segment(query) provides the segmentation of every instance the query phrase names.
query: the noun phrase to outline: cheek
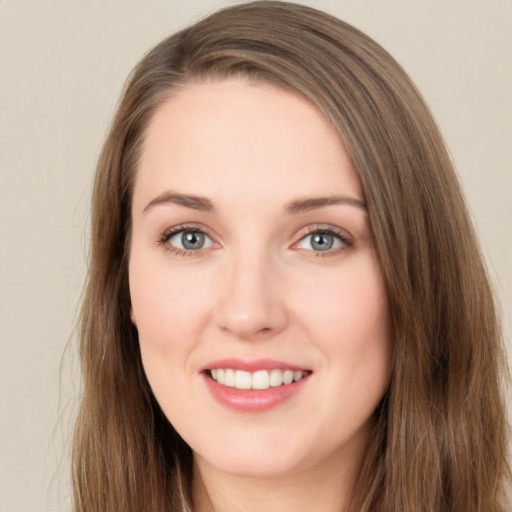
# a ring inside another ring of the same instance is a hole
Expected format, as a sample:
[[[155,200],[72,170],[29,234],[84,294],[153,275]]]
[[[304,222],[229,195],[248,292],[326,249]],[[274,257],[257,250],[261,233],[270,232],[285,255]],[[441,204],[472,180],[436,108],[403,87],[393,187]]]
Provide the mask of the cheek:
[[[195,385],[196,368],[192,356],[203,338],[203,334],[209,321],[210,304],[212,300],[213,292],[205,275],[193,276],[185,270],[176,272],[165,264],[152,262],[132,256],[130,263],[130,290],[133,310],[137,327],[142,361],[145,373],[155,396],[167,417],[178,430],[184,420],[187,425],[189,420],[197,416],[195,395],[198,391]],[[183,396],[188,396],[190,400],[184,400]]]
[[[144,369],[154,395],[167,416],[174,423],[175,417],[194,417],[193,400],[184,401],[182,397],[191,392],[190,380],[194,375],[194,369],[190,361],[190,355],[199,341],[204,318],[199,312],[205,308],[201,304],[205,298],[201,289],[182,272],[172,273],[164,265],[138,258],[136,253],[131,255],[129,271],[129,280],[133,314],[138,332],[141,355]]]
[[[338,272],[333,272],[319,280],[304,282],[304,288],[309,287],[301,294],[300,317],[309,318],[310,328],[314,326],[319,334],[318,339],[324,339],[326,343],[332,343],[331,349],[353,348],[355,352],[367,353],[367,349],[375,345],[387,345],[390,338],[388,299],[379,265],[372,257],[352,261]]]
[[[199,330],[204,322],[204,315],[199,314],[206,309],[206,304],[211,298],[206,287],[200,287],[197,279],[190,279],[186,272],[172,272],[160,266],[145,263],[140,265],[135,255],[130,261],[130,291],[133,314],[139,334],[141,349],[145,345],[150,344],[162,351],[175,350],[190,343],[192,332]]]
[[[330,386],[333,391],[331,399],[349,409],[356,407],[353,402],[355,396],[362,413],[369,412],[378,404],[388,384],[392,357],[392,336],[387,295],[380,269],[374,258],[356,260],[337,273],[333,274],[323,282],[317,282],[316,293],[304,294],[311,299],[302,302],[298,317],[302,318],[311,340],[326,356]]]

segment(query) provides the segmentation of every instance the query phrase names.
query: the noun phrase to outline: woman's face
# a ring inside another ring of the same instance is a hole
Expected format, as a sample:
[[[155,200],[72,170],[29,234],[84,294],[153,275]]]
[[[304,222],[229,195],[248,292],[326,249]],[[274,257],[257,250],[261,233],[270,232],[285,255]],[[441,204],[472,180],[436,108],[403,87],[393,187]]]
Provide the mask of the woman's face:
[[[133,191],[133,230],[129,266],[132,319],[138,330],[144,367],[154,394],[166,416],[194,452],[198,464],[240,476],[276,476],[325,466],[358,464],[367,441],[373,412],[385,391],[389,378],[391,346],[388,304],[380,266],[373,243],[360,181],[335,131],[316,108],[298,96],[271,86],[236,79],[189,85],[161,106],[149,124]]]

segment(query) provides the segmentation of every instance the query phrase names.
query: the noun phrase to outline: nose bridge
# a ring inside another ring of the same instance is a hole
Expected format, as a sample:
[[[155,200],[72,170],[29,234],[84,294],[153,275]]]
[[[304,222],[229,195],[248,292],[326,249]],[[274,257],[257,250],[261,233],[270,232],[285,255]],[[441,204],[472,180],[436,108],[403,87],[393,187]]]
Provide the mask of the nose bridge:
[[[226,259],[219,281],[219,298],[217,306],[217,321],[220,328],[231,333],[238,338],[245,339],[275,333],[283,329],[286,322],[286,315],[285,306],[279,287],[278,269],[275,259],[268,247],[247,243],[234,246]]]

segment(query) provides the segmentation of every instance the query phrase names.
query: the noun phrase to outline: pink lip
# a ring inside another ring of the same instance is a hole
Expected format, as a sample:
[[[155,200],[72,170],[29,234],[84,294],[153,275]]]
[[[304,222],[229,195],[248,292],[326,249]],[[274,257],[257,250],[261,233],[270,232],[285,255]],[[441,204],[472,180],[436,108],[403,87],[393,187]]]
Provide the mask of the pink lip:
[[[212,379],[208,370],[219,368],[228,368],[238,370],[250,371],[280,369],[297,371],[306,369],[295,365],[273,360],[263,359],[247,361],[232,358],[211,362],[201,368],[201,375],[209,391],[220,404],[236,411],[252,413],[263,412],[279,405],[299,393],[309,380],[310,375],[290,384],[273,387],[263,390],[241,390],[222,385]]]
[[[227,368],[252,372],[260,370],[268,370],[277,369],[298,371],[305,370],[309,370],[306,368],[280,361],[268,359],[263,359],[245,360],[237,358],[227,358],[225,359],[213,361],[208,363],[199,369],[200,373],[207,370],[221,368]]]

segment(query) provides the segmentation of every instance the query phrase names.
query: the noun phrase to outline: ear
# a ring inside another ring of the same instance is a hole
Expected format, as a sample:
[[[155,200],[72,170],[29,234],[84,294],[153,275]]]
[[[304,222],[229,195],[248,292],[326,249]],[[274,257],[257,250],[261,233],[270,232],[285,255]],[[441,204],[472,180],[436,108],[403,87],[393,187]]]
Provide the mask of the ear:
[[[135,315],[133,309],[132,305],[130,308],[130,318],[132,323],[136,328],[137,326],[137,324]]]

